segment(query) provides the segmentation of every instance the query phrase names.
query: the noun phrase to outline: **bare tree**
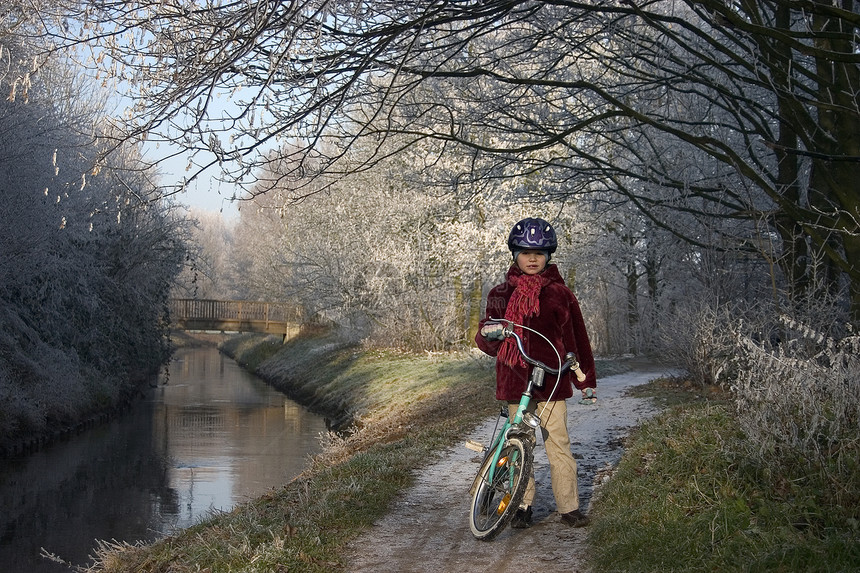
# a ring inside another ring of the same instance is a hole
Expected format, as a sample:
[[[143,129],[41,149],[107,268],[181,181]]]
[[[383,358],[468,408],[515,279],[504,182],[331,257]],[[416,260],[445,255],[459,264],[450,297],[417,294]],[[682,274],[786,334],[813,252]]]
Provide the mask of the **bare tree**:
[[[173,296],[180,298],[221,299],[242,298],[233,289],[231,273],[233,238],[233,222],[224,219],[220,213],[204,211],[198,212],[192,211],[187,214],[189,220],[194,221],[187,239],[188,249],[184,267],[173,288]]]
[[[860,180],[857,31],[860,21],[856,2],[744,2],[663,0],[647,2],[512,1],[332,1],[226,3],[94,0],[77,14],[79,35],[52,29],[64,42],[95,44],[102,73],[115,73],[138,90],[138,112],[129,126],[132,134],[169,139],[211,159],[201,164],[228,164],[228,174],[238,182],[272,157],[268,152],[290,139],[305,141],[291,174],[297,182],[318,171],[334,173],[356,169],[343,155],[360,136],[381,140],[393,133],[406,137],[406,144],[432,138],[449,147],[464,147],[497,165],[504,163],[520,174],[541,170],[551,174],[571,192],[599,186],[628,197],[654,221],[696,245],[703,241],[691,228],[675,228],[670,213],[681,210],[710,225],[714,219],[742,221],[738,247],[757,240],[748,230],[761,220],[778,235],[776,257],[794,294],[808,293],[809,263],[825,259],[832,269],[824,288],[836,288],[840,273],[849,277],[855,319],[860,313],[860,243],[856,181]],[[366,163],[378,160],[381,146],[365,156]],[[220,98],[230,98],[231,105],[215,106]],[[533,151],[548,151],[535,160]]]

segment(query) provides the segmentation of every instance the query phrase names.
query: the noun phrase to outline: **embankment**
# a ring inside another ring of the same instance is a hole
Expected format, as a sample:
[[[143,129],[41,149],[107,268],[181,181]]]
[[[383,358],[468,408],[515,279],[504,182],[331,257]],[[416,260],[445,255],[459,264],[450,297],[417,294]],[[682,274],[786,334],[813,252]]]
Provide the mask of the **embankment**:
[[[341,430],[358,422],[370,413],[395,405],[403,409],[434,393],[441,391],[455,378],[466,380],[482,377],[489,388],[492,372],[492,360],[465,351],[452,361],[450,355],[436,359],[430,355],[417,360],[415,355],[389,349],[375,350],[362,349],[329,333],[313,333],[282,343],[279,338],[259,335],[239,335],[222,342],[218,347],[241,365],[313,412],[325,416],[332,430]]]

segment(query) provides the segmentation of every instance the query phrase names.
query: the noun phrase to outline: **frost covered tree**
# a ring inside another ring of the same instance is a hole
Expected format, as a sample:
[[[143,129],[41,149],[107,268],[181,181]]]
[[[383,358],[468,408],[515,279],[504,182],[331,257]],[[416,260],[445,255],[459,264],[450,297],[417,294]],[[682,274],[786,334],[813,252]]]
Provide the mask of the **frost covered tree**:
[[[515,166],[521,174],[547,170],[573,191],[597,184],[634,202],[653,222],[696,244],[700,239],[693,227],[675,227],[672,213],[683,212],[707,227],[718,219],[738,222],[735,237],[720,228],[721,244],[731,237],[733,249],[755,251],[767,243],[793,297],[836,290],[847,276],[855,319],[860,311],[860,250],[856,182],[860,173],[857,28],[860,24],[856,2],[745,2],[664,0],[644,2],[511,1],[329,1],[233,3],[93,0],[77,13],[63,13],[78,26],[52,28],[59,42],[97,44],[100,73],[118,75],[137,88],[139,106],[128,133],[169,139],[220,164],[238,181],[272,158],[269,152],[288,140],[304,141],[288,175],[301,182],[317,169],[337,174],[355,167],[346,157],[357,138],[398,134],[413,142],[435,139],[448,149],[461,147]],[[535,149],[546,149],[548,159],[529,160]],[[368,163],[381,158],[381,147],[363,158]],[[231,96],[230,106],[213,104]]]
[[[501,278],[511,260],[504,240],[513,222],[530,213],[533,207],[501,199],[506,193],[498,189],[498,201],[490,200],[490,192],[465,200],[442,183],[449,163],[440,160],[432,167],[442,172],[428,177],[430,151],[419,145],[344,179],[330,183],[314,181],[324,188],[295,202],[296,188],[276,188],[258,196],[241,210],[236,236],[235,264],[257,298],[298,301],[309,315],[332,320],[356,337],[375,343],[422,349],[444,349],[473,339],[485,292]],[[264,180],[275,179],[292,167],[286,164],[263,175]],[[306,191],[311,186],[298,183]]]
[[[111,408],[130,396],[143,376],[151,375],[167,356],[164,317],[169,287],[183,257],[182,224],[167,203],[162,202],[136,149],[125,146],[103,153],[117,135],[102,121],[103,103],[85,80],[59,61],[41,62],[34,72],[31,54],[7,20],[0,25],[0,48],[11,70],[0,78],[0,92],[16,95],[0,101],[0,282],[0,449],[18,437],[67,424],[100,410]]]
[[[184,267],[173,288],[173,296],[177,298],[215,299],[227,300],[244,298],[235,291],[230,277],[234,236],[233,221],[225,220],[220,213],[202,211],[198,212],[192,211],[187,214],[191,224],[187,240],[188,247]]]

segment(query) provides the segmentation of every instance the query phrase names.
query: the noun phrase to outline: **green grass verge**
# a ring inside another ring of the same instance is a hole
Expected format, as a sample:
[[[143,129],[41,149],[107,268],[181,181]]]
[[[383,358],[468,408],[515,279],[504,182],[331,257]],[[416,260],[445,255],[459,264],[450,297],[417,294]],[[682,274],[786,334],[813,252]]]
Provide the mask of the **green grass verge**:
[[[593,524],[588,535],[590,565],[595,572],[658,572],[857,571],[860,563],[860,542],[857,507],[845,507],[833,502],[829,484],[814,472],[804,472],[799,465],[785,464],[781,471],[764,468],[741,453],[744,437],[737,427],[731,406],[725,401],[703,398],[700,393],[686,404],[674,406],[652,421],[643,425],[629,441],[620,465],[592,507]]]

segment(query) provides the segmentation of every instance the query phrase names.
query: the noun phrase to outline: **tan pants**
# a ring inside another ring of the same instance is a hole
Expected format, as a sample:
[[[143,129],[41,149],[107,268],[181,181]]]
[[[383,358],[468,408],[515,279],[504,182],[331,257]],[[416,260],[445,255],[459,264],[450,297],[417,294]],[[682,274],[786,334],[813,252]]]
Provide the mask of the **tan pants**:
[[[579,508],[577,476],[577,465],[570,448],[570,440],[567,427],[567,409],[565,401],[552,401],[544,408],[545,402],[531,403],[529,409],[541,417],[541,429],[550,468],[552,490],[558,512],[564,514]],[[531,474],[522,505],[531,505],[535,495],[535,480]],[[512,418],[517,413],[518,403],[509,404],[509,413]]]

